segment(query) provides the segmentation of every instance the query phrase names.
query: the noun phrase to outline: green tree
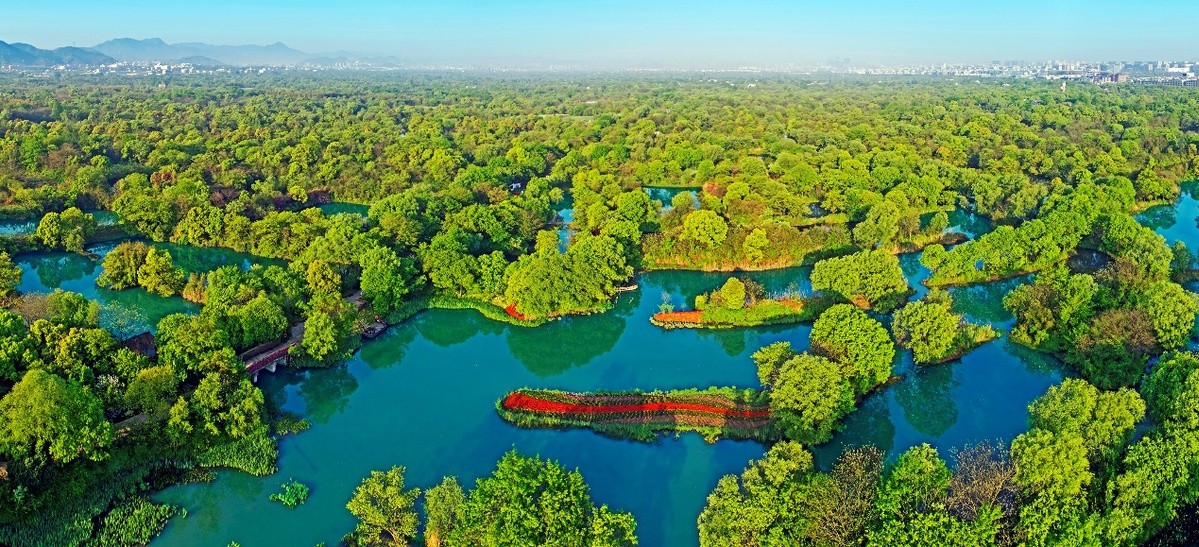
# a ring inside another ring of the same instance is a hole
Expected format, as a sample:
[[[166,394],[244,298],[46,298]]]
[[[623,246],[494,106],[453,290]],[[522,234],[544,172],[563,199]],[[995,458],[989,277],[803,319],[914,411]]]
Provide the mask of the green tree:
[[[719,290],[720,300],[724,307],[731,309],[741,309],[745,306],[746,292],[746,287],[744,283],[735,277],[730,277]]]
[[[683,219],[683,230],[680,237],[684,240],[689,240],[710,248],[719,245],[725,241],[729,230],[727,223],[719,214],[707,209],[689,212]]]
[[[22,271],[19,266],[15,265],[7,252],[0,251],[0,298],[6,298],[12,295],[13,293],[20,284],[22,277]]]
[[[800,354],[787,361],[781,366],[771,389],[768,393],[770,410],[773,417],[779,424],[787,438],[806,444],[816,444],[827,440],[837,426],[839,419],[854,409],[854,388],[842,372],[842,366],[823,357],[806,354]]]
[[[907,296],[908,286],[897,258],[886,251],[864,251],[841,257],[826,259],[816,263],[811,274],[812,289],[820,291],[828,290],[863,308],[875,307],[882,311],[888,311],[898,305]]]
[[[894,244],[899,233],[900,210],[891,200],[884,200],[870,208],[864,220],[854,227],[853,232],[854,241],[860,248],[871,249],[878,247],[888,247]]]
[[[766,249],[770,247],[770,242],[765,231],[759,228],[754,228],[745,239],[743,246],[743,252],[746,259],[752,263],[759,263],[765,256]]]
[[[514,451],[503,456],[491,476],[480,479],[468,497],[465,507],[463,525],[455,528],[446,544],[450,546],[497,545],[542,545],[623,547],[636,544],[635,524],[631,515],[611,511],[605,506],[595,506],[579,471],[567,471],[554,462],[521,456]]]
[[[363,254],[360,258],[362,269],[360,284],[363,295],[371,304],[376,314],[385,315],[400,308],[404,302],[404,297],[414,289],[416,272],[415,267],[411,261],[401,259],[390,249],[383,247],[375,247]]]
[[[113,440],[112,425],[105,420],[101,401],[77,383],[66,380],[40,369],[34,369],[25,373],[22,378],[0,402],[0,452],[30,462],[34,468],[50,461],[66,464],[80,457],[92,460],[104,460],[107,456],[106,449]]]
[[[812,351],[841,364],[848,380],[852,383],[855,396],[863,395],[891,377],[895,348],[884,326],[861,310],[845,303],[829,307],[814,323],[811,335]]]
[[[289,322],[282,308],[263,293],[242,305],[233,307],[229,312],[231,323],[236,326],[230,334],[237,348],[246,349],[269,341],[282,339],[288,331]]]
[[[1199,297],[1173,282],[1163,281],[1150,286],[1145,296],[1145,310],[1152,321],[1158,341],[1163,349],[1174,349],[1185,345],[1195,326],[1195,317],[1199,309]]]
[[[97,281],[98,286],[110,288],[114,290],[122,290],[138,286],[138,272],[144,263],[149,250],[148,246],[140,241],[122,243],[106,254],[102,265],[102,269]]]
[[[153,248],[149,248],[145,257],[145,261],[138,269],[137,274],[138,284],[149,292],[163,296],[172,296],[176,294],[183,288],[185,277],[183,270],[175,267],[171,256],[168,251],[163,251]]]
[[[346,507],[358,520],[354,533],[355,538],[359,544],[405,546],[409,545],[417,535],[418,517],[415,508],[415,502],[421,492],[418,488],[405,489],[404,467],[394,467],[385,472],[374,471],[356,488],[352,497]]]
[[[1035,430],[1044,430],[1059,435],[1079,436],[1088,451],[1088,458],[1093,464],[1114,463],[1115,458],[1131,437],[1134,427],[1144,417],[1146,405],[1136,391],[1126,388],[1115,391],[1102,391],[1081,379],[1065,379],[1062,384],[1053,387],[1029,406],[1029,424]]]
[[[456,527],[463,523],[466,498],[464,492],[454,477],[445,477],[442,482],[425,492],[425,505],[426,523],[424,531],[425,547],[440,547],[445,540],[450,537]]]

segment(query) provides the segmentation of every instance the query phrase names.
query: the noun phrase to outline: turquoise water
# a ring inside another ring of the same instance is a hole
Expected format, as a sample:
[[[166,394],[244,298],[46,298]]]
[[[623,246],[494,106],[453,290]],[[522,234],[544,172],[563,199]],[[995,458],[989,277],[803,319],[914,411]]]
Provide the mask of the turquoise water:
[[[34,233],[37,227],[38,221],[6,220],[0,222],[0,235],[25,235]]]
[[[34,233],[40,220],[6,220],[0,222],[0,235],[26,235]],[[103,210],[91,212],[98,226],[105,226],[115,224],[118,219],[117,215],[111,211]]]
[[[138,331],[153,330],[161,318],[173,313],[197,313],[200,307],[179,297],[164,298],[139,288],[116,291],[97,287],[95,282],[101,271],[100,260],[73,253],[54,252],[21,255],[15,261],[22,270],[22,280],[17,289],[24,294],[48,293],[58,289],[80,293],[101,304],[101,321],[105,326],[117,310],[123,311],[123,321],[132,321]],[[107,252],[110,247],[93,249],[96,253]]]
[[[574,220],[573,197],[568,194],[562,200],[554,206],[554,210],[561,223],[558,228],[559,244],[559,252],[565,252],[575,231],[569,226]]]
[[[1136,217],[1139,222],[1153,229],[1165,238],[1169,245],[1180,240],[1186,243],[1193,253],[1199,246],[1199,197],[1199,181],[1188,181],[1181,185],[1181,194],[1179,200],[1174,204],[1159,205],[1149,208]]]
[[[700,203],[698,197],[699,187],[678,187],[674,188],[660,187],[643,187],[651,199],[657,200],[662,203],[664,211],[672,208],[672,200],[676,195],[686,192],[690,192],[693,198],[692,201],[694,209],[700,209]]]
[[[608,439],[586,431],[521,430],[503,422],[495,415],[494,402],[515,387],[543,387],[573,390],[660,389],[716,385],[756,386],[751,352],[780,339],[806,349],[810,325],[723,331],[660,330],[647,322],[666,294],[677,307],[696,294],[719,287],[728,275],[693,272],[654,272],[639,277],[640,291],[622,295],[611,312],[570,318],[532,330],[491,322],[470,311],[429,311],[367,344],[345,367],[309,372],[285,371],[259,379],[268,396],[314,421],[313,429],[280,442],[279,473],[262,479],[225,471],[214,484],[177,486],[156,495],[156,499],[188,508],[188,518],[173,520],[156,545],[300,545],[335,541],[354,525],[344,506],[358,482],[372,470],[406,465],[409,485],[428,488],[450,474],[468,484],[489,473],[498,457],[512,448],[554,459],[583,472],[599,502],[635,513],[642,545],[685,546],[698,542],[695,522],[709,492],[721,475],[740,472],[749,460],[762,456],[764,447],[755,443],[722,441],[711,446],[693,433],[646,444]],[[947,457],[951,448],[988,440],[1006,441],[1026,428],[1026,405],[1064,375],[1056,364],[999,339],[950,364],[913,371],[909,352],[901,352],[896,365],[905,380],[866,399],[833,441],[815,450],[820,466],[828,466],[844,448],[872,442],[894,456],[919,442],[934,442]],[[957,308],[975,320],[1010,324],[1011,317],[995,304],[1014,282],[954,290]],[[794,286],[809,289],[810,267],[744,274],[760,281],[772,292]],[[313,486],[311,499],[294,511],[266,499],[288,478]],[[903,262],[915,282],[925,274],[913,254]]]
[[[115,242],[91,246],[87,250],[99,257],[95,258],[74,253],[52,252],[33,253],[18,256],[15,261],[22,270],[22,280],[17,289],[23,293],[48,293],[58,289],[80,293],[102,305],[101,316],[102,322],[118,310],[126,312],[125,320],[134,320],[145,329],[153,329],[161,318],[173,313],[198,313],[199,306],[177,297],[164,298],[139,288],[116,291],[97,287],[95,282],[101,273],[103,257],[116,246]],[[286,264],[282,261],[259,257],[226,249],[200,248],[169,243],[150,243],[155,247],[169,251],[175,259],[176,265],[189,272],[205,272],[227,264],[247,268],[252,264]]]

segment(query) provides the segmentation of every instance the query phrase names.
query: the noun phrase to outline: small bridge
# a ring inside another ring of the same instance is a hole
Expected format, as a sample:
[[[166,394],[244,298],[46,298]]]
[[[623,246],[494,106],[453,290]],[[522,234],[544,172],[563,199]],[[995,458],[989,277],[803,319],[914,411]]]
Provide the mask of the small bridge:
[[[290,349],[300,343],[303,338],[304,330],[304,323],[299,323],[291,327],[288,339],[282,342],[272,345],[266,344],[247,351],[240,356],[246,363],[246,371],[251,377],[253,381],[257,381],[258,373],[263,370],[274,372],[279,364],[285,365],[289,362]]]

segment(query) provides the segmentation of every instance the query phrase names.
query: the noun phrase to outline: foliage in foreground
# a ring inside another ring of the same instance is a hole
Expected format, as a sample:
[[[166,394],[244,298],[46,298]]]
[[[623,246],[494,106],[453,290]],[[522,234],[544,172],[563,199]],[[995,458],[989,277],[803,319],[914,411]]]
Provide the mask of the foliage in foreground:
[[[630,514],[610,511],[606,506],[595,506],[580,472],[566,470],[555,462],[523,456],[513,451],[503,457],[492,474],[477,481],[474,489],[465,494],[455,480],[448,479],[425,494],[425,544],[431,547],[463,547],[483,545],[556,545],[564,547],[624,547],[636,545],[635,522]],[[417,536],[418,518],[415,505],[421,490],[404,488],[404,468],[396,467],[386,472],[375,471],[358,487],[347,507],[359,520],[356,531],[346,538],[356,545],[406,545]]]

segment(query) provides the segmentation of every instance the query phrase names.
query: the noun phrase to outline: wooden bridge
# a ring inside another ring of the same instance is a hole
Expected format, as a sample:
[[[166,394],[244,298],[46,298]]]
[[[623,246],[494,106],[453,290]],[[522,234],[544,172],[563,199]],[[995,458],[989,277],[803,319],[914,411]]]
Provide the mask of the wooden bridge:
[[[279,364],[285,365],[289,362],[290,349],[300,343],[303,338],[304,330],[304,323],[298,323],[291,328],[288,339],[278,344],[260,346],[247,351],[240,356],[246,363],[245,369],[255,382],[260,371],[265,370],[269,372],[274,372]]]

